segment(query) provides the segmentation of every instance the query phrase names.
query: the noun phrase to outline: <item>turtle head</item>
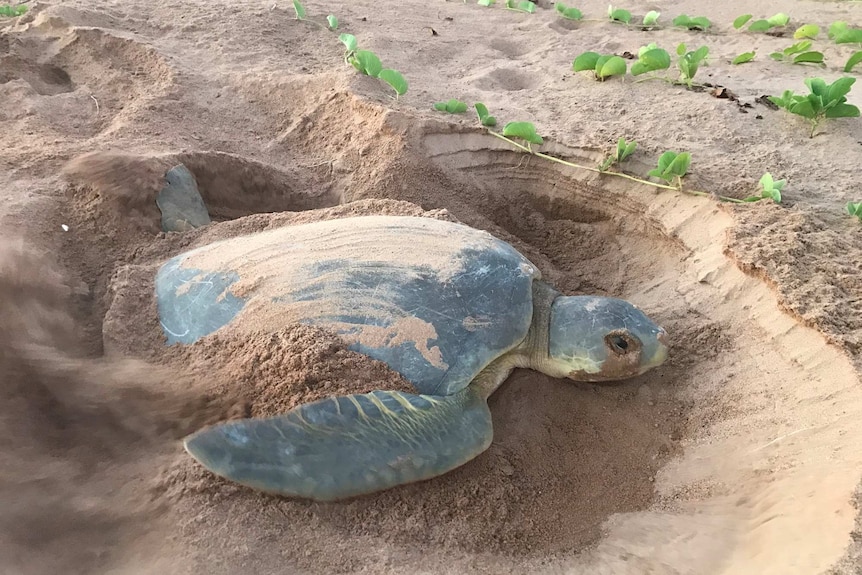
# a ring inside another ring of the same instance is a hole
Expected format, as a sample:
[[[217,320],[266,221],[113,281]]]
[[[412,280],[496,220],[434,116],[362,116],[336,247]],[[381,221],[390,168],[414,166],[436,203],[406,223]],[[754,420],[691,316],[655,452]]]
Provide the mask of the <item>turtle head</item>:
[[[634,305],[622,299],[591,296],[560,296],[555,299],[551,307],[549,326],[549,361],[541,370],[551,375],[579,381],[609,381],[623,379],[641,374],[663,363],[668,353],[667,333]]]

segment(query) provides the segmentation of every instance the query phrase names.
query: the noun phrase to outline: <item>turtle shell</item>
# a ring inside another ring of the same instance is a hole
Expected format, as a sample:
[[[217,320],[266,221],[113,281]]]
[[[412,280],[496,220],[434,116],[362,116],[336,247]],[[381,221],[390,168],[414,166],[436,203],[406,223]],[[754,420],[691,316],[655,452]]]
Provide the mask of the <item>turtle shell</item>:
[[[541,277],[537,268],[510,245],[485,232],[464,225],[429,218],[392,216],[362,216],[283,227],[214,243],[171,258],[156,273],[156,294],[160,320],[168,342],[189,344],[222,328],[241,333],[274,331],[293,323],[304,323],[332,330],[352,349],[384,362],[410,380],[422,394],[448,395],[463,389],[488,363],[518,345],[527,335],[533,314],[532,281]]]

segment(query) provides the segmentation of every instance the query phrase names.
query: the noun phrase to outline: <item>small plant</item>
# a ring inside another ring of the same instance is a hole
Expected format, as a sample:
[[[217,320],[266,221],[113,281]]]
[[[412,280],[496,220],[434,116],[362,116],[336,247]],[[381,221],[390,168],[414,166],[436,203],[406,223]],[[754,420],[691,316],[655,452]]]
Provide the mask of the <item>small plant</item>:
[[[293,0],[293,7],[295,12],[295,16],[297,20],[304,20],[306,16],[306,12],[304,7],[299,0]]]
[[[477,3],[478,5],[488,7],[492,6],[495,2],[495,0],[478,0]]]
[[[846,212],[852,216],[856,216],[862,223],[862,202],[848,202],[846,206]]]
[[[619,164],[634,153],[637,147],[637,142],[635,141],[627,142],[622,136],[618,141],[615,153],[611,154],[600,164],[599,169],[602,172],[606,172],[609,168],[615,164]]]
[[[561,3],[557,2],[555,6],[556,11],[564,18],[577,21],[577,20],[581,20],[583,16],[581,11],[579,9],[572,7],[568,7]]]
[[[787,90],[780,96],[769,96],[770,101],[789,112],[806,118],[811,124],[810,137],[813,137],[819,125],[825,118],[860,117],[860,110],[856,106],[846,103],[846,96],[857,79],[850,77],[843,77],[830,84],[819,78],[806,78],[805,83],[811,92],[806,95],[796,95],[791,90]]]
[[[437,102],[433,104],[434,108],[438,111],[454,114],[465,113],[468,108],[467,104],[456,99],[451,99],[444,102]]]
[[[627,69],[627,63],[622,57],[613,55],[601,55],[595,52],[586,52],[576,57],[573,63],[573,68],[576,72],[588,70],[593,71],[595,78],[602,81],[613,76],[625,76]]]
[[[608,10],[608,17],[611,21],[620,23],[629,24],[632,18],[632,14],[628,11],[623,9],[616,9],[611,5],[609,5]]]
[[[518,1],[514,0],[506,0],[506,8],[510,10],[518,11],[533,14],[531,13],[535,13],[536,7],[535,3],[534,3],[529,0],[522,0]]]
[[[408,91],[408,81],[396,70],[387,68],[380,71],[377,77],[390,85],[396,93],[396,97],[403,95]]]
[[[850,56],[843,69],[843,71],[847,73],[851,72],[854,67],[862,61],[862,51],[857,51]]]
[[[749,25],[748,30],[754,32],[766,32],[773,28],[780,28],[786,26],[790,20],[789,16],[783,13],[779,13],[769,18],[765,19],[756,20]],[[751,20],[752,14],[746,14],[738,17],[734,20],[733,25],[734,29],[740,29]]]
[[[712,24],[708,18],[704,17],[690,17],[684,14],[674,18],[673,25],[677,27],[683,27],[690,30],[697,30],[704,31],[709,29]]]
[[[535,144],[539,145],[543,144],[543,138],[537,134],[535,127],[531,122],[510,122],[503,127],[503,136],[510,138],[517,138],[525,141],[527,149],[532,151],[531,144]]]
[[[474,105],[479,119],[481,124],[486,127],[491,127],[495,126],[497,122],[495,117],[490,115],[488,110],[486,106],[482,103],[475,103]]]
[[[339,23],[337,17],[333,15],[328,15],[327,18],[328,27],[332,30],[337,30]]]
[[[638,52],[638,61],[633,64],[631,68],[631,75],[636,76],[651,72],[669,69],[671,62],[670,54],[665,50],[657,47],[656,43],[652,43],[648,45],[641,47]]]
[[[815,39],[820,32],[820,27],[816,25],[811,24],[808,24],[798,27],[793,36],[795,39]]]
[[[691,155],[687,152],[678,153],[673,151],[667,151],[660,156],[657,167],[649,171],[647,175],[659,178],[670,184],[675,181],[677,189],[682,187],[682,178],[686,175],[691,162]]]
[[[827,36],[837,44],[852,43],[862,43],[862,29],[849,28],[846,22],[841,21],[836,21],[831,24]]]
[[[687,52],[685,44],[680,44],[677,48],[677,54],[681,57],[678,63],[680,71],[680,81],[684,83],[690,88],[693,86],[693,79],[697,72],[700,66],[708,56],[709,50],[708,46],[702,46],[696,50]]]
[[[805,40],[800,42],[796,43],[780,52],[774,52],[770,54],[771,58],[777,61],[791,61],[795,64],[808,63],[822,64],[824,56],[821,52],[807,50],[812,46],[811,40]]]
[[[733,59],[731,63],[734,65],[737,65],[750,62],[755,58],[756,52],[751,50],[750,52],[746,52],[739,55]]]
[[[367,50],[356,50],[348,59],[349,63],[353,65],[360,73],[373,77],[378,77],[383,68],[382,63],[376,54]]]
[[[660,16],[660,12],[654,11],[650,11],[643,17],[643,27],[656,27],[658,24],[658,20]]]
[[[6,4],[4,5],[0,5],[0,17],[17,17],[22,15],[26,13],[28,9],[26,5],[16,5],[14,6]]]
[[[781,180],[775,181],[770,173],[766,172],[761,178],[759,182],[760,188],[759,195],[754,195],[744,199],[745,202],[754,202],[763,199],[771,199],[776,203],[781,203],[781,192],[787,181],[783,179]]]

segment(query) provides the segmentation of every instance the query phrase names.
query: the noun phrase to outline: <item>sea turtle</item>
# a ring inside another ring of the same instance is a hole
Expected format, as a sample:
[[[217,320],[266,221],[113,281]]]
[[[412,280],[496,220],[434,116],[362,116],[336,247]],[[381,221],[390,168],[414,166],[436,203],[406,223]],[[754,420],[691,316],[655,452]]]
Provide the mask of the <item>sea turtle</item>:
[[[532,368],[553,377],[584,381],[609,381],[638,375],[662,363],[667,355],[666,333],[633,304],[616,298],[562,295],[542,279],[538,268],[506,242],[462,224],[424,217],[394,216],[361,216],[283,227],[213,243],[176,256],[160,267],[155,281],[158,312],[168,343],[191,343],[224,327],[241,334],[278,329],[292,323],[306,323],[335,331],[352,349],[384,362],[416,386],[419,394],[379,390],[364,394],[331,397],[302,405],[275,417],[234,420],[199,430],[185,439],[185,448],[195,459],[217,475],[265,492],[327,501],[351,497],[437,476],[464,464],[488,448],[494,435],[487,399],[516,367]]]

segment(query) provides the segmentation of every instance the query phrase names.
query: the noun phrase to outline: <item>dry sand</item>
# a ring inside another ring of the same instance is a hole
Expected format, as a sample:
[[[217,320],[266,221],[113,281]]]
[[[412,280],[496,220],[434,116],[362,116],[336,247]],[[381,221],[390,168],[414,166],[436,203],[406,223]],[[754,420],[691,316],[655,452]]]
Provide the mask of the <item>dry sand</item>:
[[[345,64],[335,34],[295,19],[288,2],[164,1],[31,2],[27,17],[0,21],[0,219],[0,509],[0,572],[13,574],[84,573],[382,573],[799,574],[860,572],[855,493],[862,476],[862,227],[841,211],[848,200],[862,200],[862,120],[838,120],[812,140],[802,122],[755,102],[756,97],[802,86],[815,69],[772,62],[764,56],[792,39],[735,32],[729,23],[748,7],[693,2],[622,4],[638,15],[657,8],[666,22],[679,13],[709,16],[718,26],[709,35],[669,29],[647,32],[599,22],[563,22],[545,1],[533,15],[453,1],[305,3],[311,18],[337,13],[343,28],[409,79],[411,91],[396,101],[378,80],[361,77]],[[299,222],[384,213],[451,219],[482,228],[514,244],[564,293],[600,293],[630,298],[666,326],[674,343],[668,364],[641,377],[615,385],[571,384],[519,369],[490,400],[496,432],[488,452],[445,477],[342,503],[324,505],[260,495],[210,476],[181,451],[180,438],[205,424],[234,417],[275,413],[326,394],[408,385],[384,365],[349,351],[327,332],[294,326],[241,338],[218,333],[189,348],[164,347],[152,296],[152,274],[163,259],[211,241]],[[735,207],[581,172],[511,152],[506,144],[475,129],[472,116],[443,117],[430,104],[453,97],[486,103],[500,121],[531,120],[550,141],[543,149],[592,165],[622,136],[641,143],[626,169],[642,175],[666,148],[692,152],[691,187],[730,196],[747,196],[765,170],[789,179],[784,204]],[[597,82],[570,71],[571,59],[584,50],[631,53],[652,40],[671,50],[677,43],[708,44],[716,57],[701,78],[727,87],[752,107],[661,83]],[[160,234],[155,197],[165,170],[181,161],[193,170],[216,224],[184,234]],[[758,17],[786,11],[796,23],[862,22],[862,2],[757,2]],[[833,80],[852,49],[819,42],[831,66],[818,74]],[[603,19],[607,5],[578,2],[588,18]],[[729,58],[756,48],[757,62],[731,67]],[[862,86],[856,86],[850,102],[862,105]]]

